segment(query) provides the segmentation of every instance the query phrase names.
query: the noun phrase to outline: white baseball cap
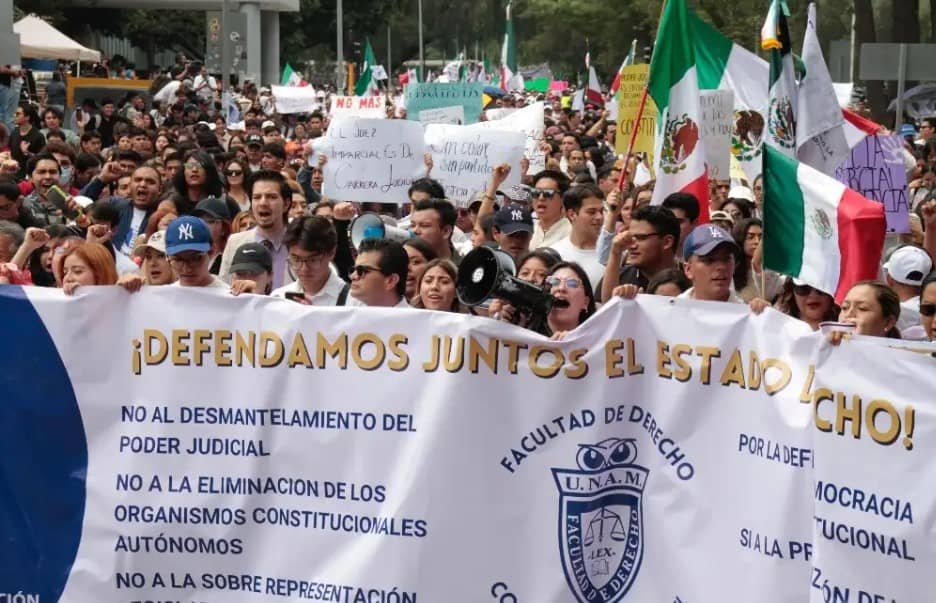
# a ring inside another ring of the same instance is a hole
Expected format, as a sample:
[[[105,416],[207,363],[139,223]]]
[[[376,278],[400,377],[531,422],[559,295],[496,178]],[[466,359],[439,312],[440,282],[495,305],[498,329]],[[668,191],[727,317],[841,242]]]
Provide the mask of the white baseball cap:
[[[933,264],[928,252],[918,247],[910,245],[896,249],[884,265],[887,274],[898,283],[914,286],[919,286],[932,269]]]
[[[740,185],[736,185],[730,189],[727,199],[742,199],[754,204],[754,198],[753,193],[750,188]]]

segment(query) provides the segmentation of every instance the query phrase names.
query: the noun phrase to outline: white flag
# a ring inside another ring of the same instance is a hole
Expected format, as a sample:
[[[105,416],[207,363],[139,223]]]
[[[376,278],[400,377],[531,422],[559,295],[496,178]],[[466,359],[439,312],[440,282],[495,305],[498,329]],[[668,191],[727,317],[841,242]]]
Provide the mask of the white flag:
[[[845,122],[831,78],[824,59],[816,31],[816,4],[811,2],[808,11],[808,17],[804,40],[802,57],[806,72],[799,85],[797,101],[796,155],[800,161],[828,175],[833,175],[836,169],[848,156],[850,151],[844,130]]]

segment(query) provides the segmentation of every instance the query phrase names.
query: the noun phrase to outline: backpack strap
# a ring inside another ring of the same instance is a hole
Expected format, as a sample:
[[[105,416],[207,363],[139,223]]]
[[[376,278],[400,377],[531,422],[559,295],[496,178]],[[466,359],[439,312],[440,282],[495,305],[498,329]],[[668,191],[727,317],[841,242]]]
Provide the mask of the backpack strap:
[[[350,289],[350,284],[346,282],[344,286],[337,297],[336,306],[345,306]]]

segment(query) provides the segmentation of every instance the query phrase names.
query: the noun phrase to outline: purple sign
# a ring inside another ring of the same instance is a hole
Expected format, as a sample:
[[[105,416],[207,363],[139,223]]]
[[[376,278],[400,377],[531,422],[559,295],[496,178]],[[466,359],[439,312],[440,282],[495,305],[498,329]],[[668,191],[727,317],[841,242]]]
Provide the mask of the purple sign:
[[[863,142],[853,149],[849,158],[836,169],[836,179],[865,197],[884,204],[888,232],[909,233],[909,213],[910,209],[903,152],[903,143],[899,135],[876,135],[867,137]]]

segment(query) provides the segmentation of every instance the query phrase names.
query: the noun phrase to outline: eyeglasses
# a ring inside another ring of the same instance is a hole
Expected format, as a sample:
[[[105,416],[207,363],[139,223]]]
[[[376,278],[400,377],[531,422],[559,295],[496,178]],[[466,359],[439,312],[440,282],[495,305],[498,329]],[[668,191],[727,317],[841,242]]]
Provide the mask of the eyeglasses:
[[[530,195],[533,199],[545,197],[552,197],[556,195],[558,191],[554,189],[533,189],[530,191]]]
[[[794,285],[793,290],[796,295],[803,296],[808,296],[814,289],[812,286],[804,284],[805,285]]]
[[[228,177],[239,176],[243,175],[243,171],[241,170],[227,170],[223,173]]]
[[[295,269],[299,269],[305,266],[311,266],[320,265],[326,262],[326,256],[303,257],[288,255],[287,260],[288,264]]]
[[[196,162],[187,162],[184,166],[186,170],[202,169],[203,167],[202,165]]]
[[[921,303],[919,307],[920,314],[923,316],[930,317],[936,315],[936,303]]]
[[[205,260],[208,254],[202,253],[186,257],[180,256],[171,256],[169,259],[170,263],[177,265],[196,266]]]
[[[377,272],[383,274],[383,271],[379,268],[372,266],[361,264],[354,267],[352,272],[359,278],[363,278],[367,276],[370,272]]]
[[[579,279],[574,277],[565,279],[554,276],[550,276],[545,279],[545,283],[551,288],[557,287],[564,284],[568,289],[579,289],[582,285],[582,281]]]

